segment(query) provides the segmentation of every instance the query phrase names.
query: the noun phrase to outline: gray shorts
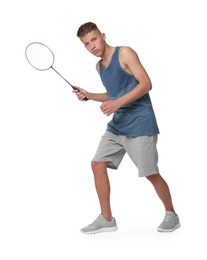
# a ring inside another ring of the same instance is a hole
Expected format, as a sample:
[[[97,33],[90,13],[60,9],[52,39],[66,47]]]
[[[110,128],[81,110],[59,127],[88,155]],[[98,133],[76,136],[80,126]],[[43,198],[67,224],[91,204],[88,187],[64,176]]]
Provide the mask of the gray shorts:
[[[109,162],[108,167],[112,169],[118,169],[119,165],[124,157],[125,153],[127,153],[138,169],[139,173],[139,177],[145,177],[153,174],[160,173],[157,165],[158,161],[158,154],[156,146],[157,142],[157,135],[151,136],[145,136],[131,137],[120,135],[116,135],[110,132],[106,131],[102,137],[95,155],[92,161],[99,162]]]

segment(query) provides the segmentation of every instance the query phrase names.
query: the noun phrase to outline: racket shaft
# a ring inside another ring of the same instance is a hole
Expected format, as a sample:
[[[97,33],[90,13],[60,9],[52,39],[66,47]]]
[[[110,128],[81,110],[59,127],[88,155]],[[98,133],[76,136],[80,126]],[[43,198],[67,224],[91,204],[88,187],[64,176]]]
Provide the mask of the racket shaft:
[[[74,89],[77,89],[68,81],[56,70],[52,67],[51,68],[63,79]]]
[[[75,90],[77,90],[77,88],[75,87],[67,80],[56,70],[52,67],[51,68],[63,79]],[[86,96],[83,100],[87,101],[88,99]]]

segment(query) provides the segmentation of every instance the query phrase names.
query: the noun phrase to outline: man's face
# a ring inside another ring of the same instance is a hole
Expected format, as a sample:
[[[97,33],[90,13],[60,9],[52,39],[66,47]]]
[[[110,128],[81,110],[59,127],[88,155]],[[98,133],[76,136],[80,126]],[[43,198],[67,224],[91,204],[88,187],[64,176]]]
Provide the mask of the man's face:
[[[101,57],[103,53],[105,45],[105,35],[100,33],[98,30],[95,30],[90,32],[84,36],[80,38],[81,41],[89,52],[97,57]]]

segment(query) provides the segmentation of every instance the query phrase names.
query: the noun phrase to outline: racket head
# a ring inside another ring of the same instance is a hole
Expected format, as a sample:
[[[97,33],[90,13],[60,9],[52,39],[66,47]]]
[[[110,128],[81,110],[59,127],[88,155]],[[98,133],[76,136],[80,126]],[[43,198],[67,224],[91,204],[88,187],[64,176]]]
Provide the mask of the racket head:
[[[25,51],[25,55],[27,60],[32,67],[38,70],[43,71],[50,69],[53,66],[55,59],[54,53],[52,51],[48,46],[42,43],[38,42],[32,42],[26,47]]]

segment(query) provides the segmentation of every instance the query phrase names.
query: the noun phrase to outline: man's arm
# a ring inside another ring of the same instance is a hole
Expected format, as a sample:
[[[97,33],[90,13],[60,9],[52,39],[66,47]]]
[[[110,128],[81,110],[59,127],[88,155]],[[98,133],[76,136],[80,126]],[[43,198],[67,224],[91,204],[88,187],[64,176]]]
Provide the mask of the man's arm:
[[[108,94],[106,93],[90,93],[89,91],[88,95],[88,99],[91,100],[100,102],[104,102],[108,100],[109,98],[108,99]]]
[[[152,89],[152,86],[151,81],[146,71],[142,65],[137,54],[134,50],[129,47],[122,47],[120,53],[120,61],[122,68],[128,72],[128,73],[132,74],[139,83],[133,90],[121,97],[119,101],[120,101],[122,106],[134,101],[140,98]]]
[[[108,100],[109,99],[108,96],[107,92],[105,93],[94,93],[88,92],[85,90],[81,88],[77,87],[75,88],[78,88],[73,91],[77,96],[79,100],[84,101],[84,98],[88,98],[86,99],[100,102],[104,102]]]

